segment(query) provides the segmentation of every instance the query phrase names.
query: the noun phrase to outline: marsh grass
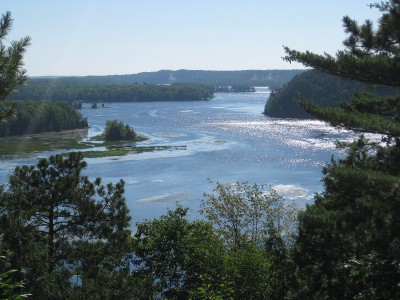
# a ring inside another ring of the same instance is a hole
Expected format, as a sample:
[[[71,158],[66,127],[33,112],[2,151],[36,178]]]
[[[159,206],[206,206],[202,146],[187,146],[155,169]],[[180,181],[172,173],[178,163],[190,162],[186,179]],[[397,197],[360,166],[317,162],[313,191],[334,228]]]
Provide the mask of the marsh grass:
[[[129,141],[104,141],[104,135],[95,136],[86,141],[88,129],[79,129],[59,132],[35,134],[20,136],[16,136],[0,138],[0,156],[16,156],[25,155],[31,153],[38,153],[56,150],[82,150],[83,156],[87,158],[116,157],[133,154],[166,150],[185,150],[187,146],[136,146],[136,142],[144,141],[149,138],[137,135],[135,142]],[[67,156],[71,151],[62,154]],[[100,149],[106,146],[106,150]],[[85,150],[93,148],[93,150]],[[94,148],[100,148],[97,150]]]
[[[78,129],[74,130],[46,133],[25,135],[23,136],[13,136],[0,138],[0,155],[14,155],[30,153],[46,152],[47,151],[69,149],[85,149],[94,147],[94,144],[89,142],[81,142],[87,135],[88,129]]]
[[[146,147],[140,146],[112,146],[114,147],[109,147],[105,150],[95,150],[83,151],[82,153],[85,158],[93,158],[114,157],[118,157],[124,156],[130,154],[137,154],[147,152],[151,152],[167,150],[175,151],[176,150],[186,150],[186,146],[144,146]],[[64,153],[63,155],[67,156],[70,153]]]

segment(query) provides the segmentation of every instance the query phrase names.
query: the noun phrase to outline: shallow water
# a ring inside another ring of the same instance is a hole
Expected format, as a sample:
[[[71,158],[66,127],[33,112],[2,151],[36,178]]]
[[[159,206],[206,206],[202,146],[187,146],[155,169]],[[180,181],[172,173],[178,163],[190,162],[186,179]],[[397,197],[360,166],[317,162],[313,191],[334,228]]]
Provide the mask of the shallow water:
[[[120,158],[103,158],[87,159],[89,165],[85,173],[92,178],[101,176],[104,182],[115,182],[122,178],[126,183],[126,197],[134,222],[158,216],[166,212],[167,208],[174,208],[177,202],[191,208],[191,217],[196,219],[203,193],[213,188],[206,178],[225,183],[239,181],[272,185],[279,193],[298,202],[301,207],[312,202],[312,194],[322,190],[321,167],[331,158],[332,154],[339,155],[334,144],[335,140],[351,140],[356,134],[346,130],[338,130],[316,120],[275,119],[262,115],[263,107],[269,96],[268,89],[259,87],[256,93],[217,93],[215,98],[209,101],[191,102],[148,102],[126,103],[105,103],[106,108],[92,109],[82,109],[82,114],[87,117],[90,125],[89,136],[101,134],[108,119],[117,119],[133,126],[136,131],[151,138],[139,144],[144,146],[155,145],[187,146],[185,149],[159,151],[128,155]],[[29,157],[0,161],[0,181],[5,183],[7,174],[15,165],[34,163],[37,158],[58,152],[48,152]]]

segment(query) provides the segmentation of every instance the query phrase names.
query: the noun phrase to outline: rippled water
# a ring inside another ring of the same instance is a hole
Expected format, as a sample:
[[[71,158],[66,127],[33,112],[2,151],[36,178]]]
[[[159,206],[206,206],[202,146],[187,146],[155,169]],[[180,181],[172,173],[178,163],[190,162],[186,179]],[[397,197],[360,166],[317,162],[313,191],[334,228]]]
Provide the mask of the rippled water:
[[[133,126],[137,132],[147,135],[150,139],[140,145],[163,145],[186,146],[186,149],[161,151],[128,155],[119,159],[109,158],[88,159],[88,167],[85,173],[92,178],[101,176],[104,182],[115,182],[121,178],[126,182],[126,197],[134,222],[159,216],[178,202],[191,208],[192,217],[196,217],[202,195],[212,188],[207,179],[223,182],[246,181],[250,183],[268,184],[274,186],[278,192],[297,201],[301,205],[312,202],[312,194],[322,190],[321,177],[321,167],[331,158],[332,154],[339,155],[334,145],[335,140],[350,140],[356,136],[350,131],[334,129],[322,122],[314,120],[274,119],[261,114],[268,97],[268,89],[257,89],[257,93],[219,93],[211,101],[191,102],[169,102],[115,103],[105,104],[106,108],[92,109],[83,109],[82,113],[87,117],[91,127],[89,135],[93,136],[101,133],[108,119],[117,119]],[[0,176],[3,183],[10,169],[18,164],[34,163],[35,158],[23,158],[1,162]],[[38,155],[45,156],[55,152],[51,152]]]

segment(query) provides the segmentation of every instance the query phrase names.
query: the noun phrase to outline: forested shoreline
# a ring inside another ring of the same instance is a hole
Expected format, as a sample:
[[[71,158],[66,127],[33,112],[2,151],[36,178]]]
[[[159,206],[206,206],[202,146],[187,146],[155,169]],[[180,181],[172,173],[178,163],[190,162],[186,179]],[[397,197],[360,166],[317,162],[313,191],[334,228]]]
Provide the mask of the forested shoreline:
[[[55,132],[65,130],[87,128],[88,126],[87,120],[73,107],[69,103],[45,101],[25,101],[27,102],[0,103],[0,111],[8,111],[8,113],[13,115],[0,123],[0,137],[48,132]]]
[[[208,86],[195,84],[176,84],[168,85],[146,84],[114,85],[68,85],[60,84],[56,85],[48,84],[31,84],[26,86],[20,87],[17,91],[10,95],[10,100],[31,100],[36,101],[41,100],[74,102],[78,101],[85,102],[123,102],[146,101],[195,101],[212,99],[213,95],[214,89]]]

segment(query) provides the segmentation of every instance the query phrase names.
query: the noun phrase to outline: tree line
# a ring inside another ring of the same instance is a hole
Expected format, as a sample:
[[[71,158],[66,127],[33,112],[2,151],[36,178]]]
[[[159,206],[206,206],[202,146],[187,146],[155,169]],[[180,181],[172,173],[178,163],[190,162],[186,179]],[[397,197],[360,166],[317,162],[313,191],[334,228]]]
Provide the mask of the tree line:
[[[74,76],[52,78],[44,77],[32,77],[28,79],[28,85],[42,84],[50,86],[53,85],[128,85],[136,83],[158,84],[189,83],[204,84],[212,87],[221,86],[243,85],[254,86],[269,86],[274,88],[278,88],[292,79],[296,74],[300,74],[304,70],[252,70],[230,71],[190,70],[161,70],[156,72],[144,72],[135,74],[119,75],[97,76],[88,76],[72,77]]]
[[[39,101],[28,101],[24,102],[12,102],[14,103],[4,102],[0,102],[0,111],[7,111],[12,112],[12,116],[0,122],[0,136],[4,136],[21,135],[37,133],[58,131],[89,127],[88,126],[87,120],[73,107],[70,104],[61,102]]]
[[[74,102],[78,101],[87,102],[121,102],[144,101],[184,101],[207,100],[213,97],[213,88],[205,85],[189,84],[177,84],[167,85],[145,84],[115,85],[64,85],[60,84],[56,85],[46,84],[31,84],[26,86],[20,87],[17,91],[10,95],[10,99],[15,100],[31,100],[35,101],[39,100],[60,101]]]

